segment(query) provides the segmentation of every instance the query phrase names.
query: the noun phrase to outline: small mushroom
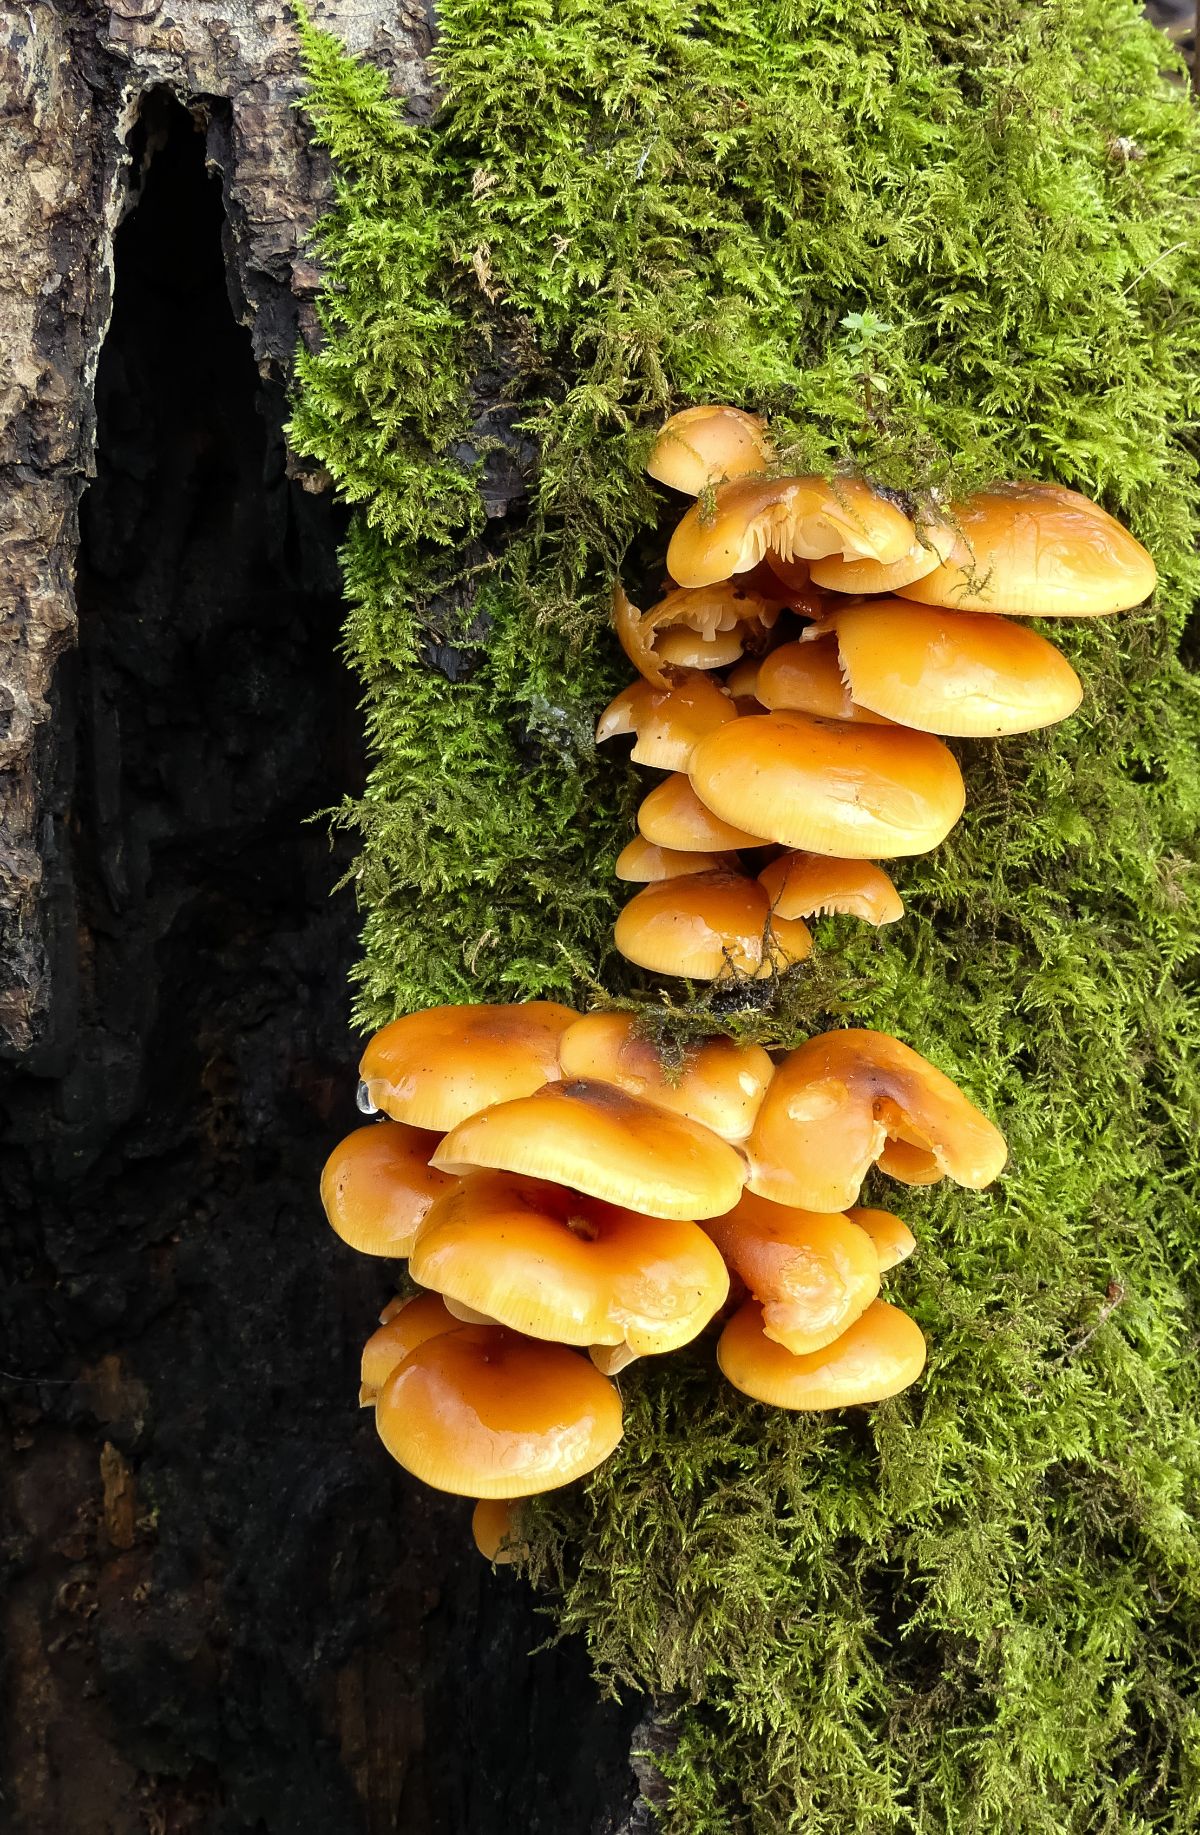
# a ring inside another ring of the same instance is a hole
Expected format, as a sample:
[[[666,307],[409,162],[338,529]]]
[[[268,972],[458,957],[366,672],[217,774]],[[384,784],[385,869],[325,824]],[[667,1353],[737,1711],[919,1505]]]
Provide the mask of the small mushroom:
[[[581,1018],[563,1035],[560,1045],[560,1064],[564,1081],[587,1080],[613,1084],[628,1094],[683,1115],[733,1143],[747,1138],[775,1069],[767,1052],[757,1045],[741,1045],[724,1036],[707,1039],[686,1050],[678,1069],[669,1070],[655,1044],[637,1031],[632,1014],[596,1011]]]
[[[626,959],[658,973],[712,980],[733,970],[758,979],[782,972],[808,956],[813,942],[806,924],[774,915],[768,895],[758,881],[736,871],[717,870],[647,885],[620,912],[613,935],[618,949]]]
[[[897,561],[885,564],[869,558],[848,559],[838,556],[827,557],[811,564],[811,581],[820,589],[848,594],[872,594],[891,593],[928,576],[951,554],[956,538],[955,531],[946,524],[939,522],[918,527],[916,537],[907,553]]]
[[[926,1343],[916,1322],[891,1304],[877,1298],[843,1334],[823,1348],[797,1357],[766,1336],[758,1303],[749,1300],[730,1320],[718,1341],[717,1356],[721,1371],[737,1389],[766,1405],[799,1411],[820,1411],[881,1401],[904,1390],[921,1374],[926,1358]]]
[[[903,915],[904,906],[889,876],[878,866],[865,860],[789,851],[781,855],[757,876],[766,891],[775,917],[806,918],[834,914],[851,915],[877,927],[896,921]]]
[[[528,1337],[579,1346],[626,1344],[637,1356],[673,1351],[696,1337],[726,1301],[729,1282],[720,1254],[696,1222],[643,1215],[556,1184],[497,1172],[471,1174],[427,1215],[414,1248],[410,1268],[416,1280]]]
[[[528,1544],[521,1538],[519,1506],[524,1500],[520,1498],[489,1498],[476,1501],[472,1515],[472,1535],[477,1548],[483,1557],[497,1566],[523,1561],[529,1555]]]
[[[959,767],[945,744],[930,735],[901,728],[822,720],[803,714],[781,711],[738,719],[705,737],[693,752],[689,776],[700,802],[720,819],[751,824],[759,835],[790,848],[848,858],[879,859],[924,853],[942,842],[962,814],[966,793]]]
[[[463,1325],[425,1341],[404,1358],[385,1383],[376,1404],[376,1424],[386,1449],[401,1466],[434,1489],[474,1498],[522,1498],[557,1488],[595,1469],[615,1449],[623,1432],[619,1393],[588,1359],[561,1345],[524,1338],[501,1327]]]
[[[762,1329],[768,1337],[796,1355],[819,1350],[839,1336],[879,1294],[881,1263],[870,1235],[844,1215],[819,1213],[775,1204],[746,1191],[732,1211],[703,1225],[729,1266],[761,1306]]]
[[[863,1179],[891,1141],[901,1135],[933,1159],[941,1174],[968,1188],[981,1189],[996,1179],[1008,1155],[1003,1137],[947,1076],[898,1039],[884,1033],[854,1028],[820,1034],[793,1051],[777,1067],[745,1150],[751,1165],[746,1184],[751,1191],[774,1202],[822,1212],[844,1211],[856,1204]]]
[[[1014,615],[1087,617],[1114,613],[1140,604],[1154,591],[1157,579],[1154,563],[1147,551],[1118,521],[1085,496],[1055,483],[1008,483],[975,494],[949,512],[958,536],[947,561],[916,582],[897,589],[899,597],[923,604]]]
[[[453,1181],[427,1164],[440,1139],[439,1134],[386,1120],[354,1130],[333,1150],[322,1171],[320,1195],[329,1222],[341,1239],[364,1254],[398,1258],[408,1255],[417,1226],[435,1198],[452,1187]]]
[[[730,865],[735,857],[727,853],[707,853],[664,848],[647,841],[639,835],[629,842],[618,856],[615,865],[615,876],[620,880],[631,883],[650,883],[679,877]]]
[[[438,1294],[424,1293],[401,1300],[385,1309],[380,1326],[367,1341],[362,1354],[359,1399],[361,1406],[373,1406],[383,1385],[405,1357],[426,1339],[456,1328],[459,1322],[449,1311]]]
[[[613,620],[619,642],[640,675],[657,688],[667,688],[679,667],[710,671],[735,662],[745,649],[762,647],[782,608],[782,597],[770,598],[746,584],[722,580],[699,591],[675,587],[645,613],[632,603],[619,582],[613,589]]]
[[[442,1144],[434,1161],[442,1170],[459,1174],[482,1168],[505,1170],[563,1185],[649,1216],[695,1220],[731,1209],[741,1189],[746,1168],[739,1151],[702,1125],[600,1082],[577,1080],[548,1085],[530,1097],[497,1105],[460,1124]]]
[[[817,640],[798,640],[784,644],[763,659],[757,675],[755,696],[765,709],[798,711],[823,718],[877,725],[891,724],[877,713],[854,701],[839,659],[836,638],[825,635]]]
[[[703,499],[687,512],[671,538],[667,555],[667,571],[682,586],[699,589],[747,571],[771,552],[786,561],[818,559],[831,554],[895,561],[906,555],[916,535],[912,523],[899,509],[860,480],[845,477],[829,482],[816,476],[761,480],[744,479],[716,486],[711,507]]]
[[[767,845],[764,839],[716,816],[702,801],[685,775],[673,774],[654,787],[639,806],[637,821],[643,839],[660,847],[679,852],[721,852]]]
[[[894,597],[842,607],[811,630],[831,633],[813,641],[808,631],[797,648],[820,650],[834,640],[842,676],[855,703],[911,728],[950,736],[995,737],[1029,731],[1059,722],[1075,711],[1082,698],[1082,684],[1068,661],[1052,643],[1023,625],[991,615],[915,605]]]
[[[737,717],[733,701],[721,685],[702,672],[691,671],[664,690],[658,690],[641,678],[620,693],[606,708],[598,724],[596,734],[597,743],[632,732],[637,738],[631,755],[634,762],[669,771],[685,771],[696,742],[708,732]]]
[[[527,1094],[557,1076],[557,1045],[562,1032],[579,1016],[553,1002],[537,1001],[508,1005],[447,1005],[418,1012],[391,1022],[369,1040],[359,1070],[372,1104],[399,1122],[441,1133],[491,1103]]]
[[[916,1249],[916,1238],[908,1227],[898,1218],[884,1210],[866,1207],[853,1207],[844,1214],[871,1238],[878,1257],[880,1272],[884,1273],[908,1258]]]
[[[698,496],[709,484],[762,471],[774,460],[774,449],[762,418],[728,405],[699,405],[676,413],[664,424],[647,461],[646,472],[657,481],[690,496]]]

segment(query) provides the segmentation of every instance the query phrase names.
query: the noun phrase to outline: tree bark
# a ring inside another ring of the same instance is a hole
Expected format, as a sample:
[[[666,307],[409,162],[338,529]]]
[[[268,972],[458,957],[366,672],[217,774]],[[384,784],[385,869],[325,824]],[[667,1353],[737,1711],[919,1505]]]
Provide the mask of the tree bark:
[[[0,332],[12,360],[3,405],[5,624],[0,680],[0,1022],[8,1042],[0,1190],[0,1388],[7,1436],[2,1477],[5,1824],[25,1835],[214,1831],[602,1834],[626,1817],[635,1788],[627,1760],[636,1706],[601,1708],[578,1649],[528,1656],[547,1631],[520,1582],[488,1570],[470,1547],[469,1506],[425,1492],[392,1467],[355,1404],[357,1351],[394,1284],[389,1269],[344,1252],[320,1220],[315,1185],[324,1154],[355,1118],[346,984],[356,945],[352,899],[327,895],[344,862],[307,818],[361,780],[356,690],[335,659],[341,608],[334,558],[341,520],[314,478],[291,476],[280,433],[290,357],[320,280],[305,241],[329,191],[294,104],[301,87],[288,9],[264,0],[37,4],[4,18],[6,244],[0,257]],[[387,68],[417,109],[428,104],[426,17],[374,0],[334,0],[319,16]]]

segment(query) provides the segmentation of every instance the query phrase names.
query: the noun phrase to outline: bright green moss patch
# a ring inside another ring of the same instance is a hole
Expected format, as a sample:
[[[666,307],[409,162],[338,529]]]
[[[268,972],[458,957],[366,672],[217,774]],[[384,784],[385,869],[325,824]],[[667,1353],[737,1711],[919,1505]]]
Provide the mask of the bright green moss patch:
[[[1164,44],[1123,0],[1050,0],[1040,5],[798,0],[445,0],[437,62],[444,106],[432,125],[408,126],[380,76],[307,31],[312,113],[341,176],[326,229],[325,345],[303,360],[293,435],[359,507],[347,552],[348,650],[364,681],[375,766],[364,798],[345,812],[361,836],[362,1020],[437,1001],[642,987],[611,955],[612,863],[638,793],[631,773],[590,746],[593,719],[625,674],[607,627],[607,593],[619,565],[637,594],[652,585],[673,507],[640,474],[649,434],[668,408],[723,397],[769,412],[802,466],[847,464],[918,494],[1006,476],[1053,476],[1103,497],[1155,552],[1164,581],[1156,609],[1083,629],[1054,628],[1088,686],[1075,720],[1028,740],[962,745],[969,811],[946,846],[895,871],[909,915],[880,936],[822,924],[823,954],[745,1027],[783,1042],[842,1013],[898,1033],[956,1076],[1009,1134],[1012,1168],[992,1194],[874,1188],[914,1226],[921,1249],[888,1283],[931,1338],[930,1371],[908,1396],[849,1418],[792,1419],[741,1401],[714,1378],[710,1346],[628,1372],[626,1445],[591,1483],[540,1508],[539,1564],[558,1580],[561,1621],[587,1634],[602,1672],[672,1703],[661,1823],[670,1835],[918,1831],[923,1835],[1163,1835],[1200,1826],[1197,1216],[1199,707],[1195,680],[1173,656],[1197,587],[1195,417],[1200,385],[1200,132],[1182,89],[1159,76]],[[529,495],[492,518],[513,489],[503,446],[516,450]]]

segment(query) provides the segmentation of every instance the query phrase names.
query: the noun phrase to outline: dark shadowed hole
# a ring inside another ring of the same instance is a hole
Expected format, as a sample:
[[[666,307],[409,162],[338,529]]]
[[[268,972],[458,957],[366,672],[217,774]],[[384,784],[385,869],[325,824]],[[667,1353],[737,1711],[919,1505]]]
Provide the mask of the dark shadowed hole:
[[[98,473],[84,500],[79,577],[81,643],[58,682],[51,899],[56,918],[52,1028],[35,1053],[7,1079],[3,1184],[3,1398],[16,1452],[3,1494],[9,1555],[7,1800],[24,1835],[79,1830],[362,1835],[608,1835],[628,1812],[628,1742],[636,1710],[600,1707],[580,1649],[527,1656],[546,1630],[521,1582],[490,1572],[470,1545],[469,1504],[427,1493],[390,1464],[356,1402],[358,1352],[394,1282],[391,1271],[339,1246],[319,1216],[317,1174],[333,1141],[358,1122],[346,987],[357,939],[351,899],[328,894],[343,864],[310,816],[362,782],[356,691],[336,657],[341,610],[335,564],[338,517],[285,476],[281,394],[262,383],[226,295],[220,182],[206,170],[202,116],[154,95],[135,133],[136,204],[117,235],[114,313],[97,380]]]

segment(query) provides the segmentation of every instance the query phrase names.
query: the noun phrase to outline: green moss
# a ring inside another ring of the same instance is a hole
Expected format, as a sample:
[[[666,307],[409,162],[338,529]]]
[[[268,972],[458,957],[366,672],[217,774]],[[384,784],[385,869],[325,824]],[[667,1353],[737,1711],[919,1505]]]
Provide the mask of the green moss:
[[[1200,380],[1200,134],[1182,88],[1160,76],[1163,43],[1124,0],[930,0],[444,0],[436,63],[444,102],[431,125],[407,125],[379,74],[306,29],[312,115],[338,163],[339,197],[325,230],[324,346],[303,359],[293,435],[359,507],[347,551],[348,651],[363,680],[375,766],[364,798],[343,813],[361,835],[362,1021],[443,999],[638,991],[611,951],[612,857],[629,830],[633,774],[591,750],[589,725],[623,674],[605,614],[612,574],[652,583],[670,511],[639,470],[651,429],[669,407],[723,397],[771,412],[801,465],[848,463],[918,494],[1014,474],[1052,476],[1104,497],[1153,549],[1164,580],[1155,610],[1056,635],[1086,679],[1085,708],[1065,728],[1000,745],[962,746],[969,812],[947,845],[897,871],[909,916],[879,938],[827,923],[821,961],[738,1027],[783,1042],[843,1011],[902,1035],[959,1078],[1009,1133],[1012,1167],[994,1193],[899,1193],[922,1248],[890,1282],[931,1338],[929,1375],[909,1395],[850,1419],[792,1419],[739,1400],[714,1378],[710,1346],[628,1373],[626,1444],[591,1483],[537,1511],[537,1570],[555,1583],[559,1620],[589,1637],[601,1674],[672,1703],[661,1820],[668,1835],[775,1835],[775,1831],[1161,1835],[1200,1825],[1197,1275],[1198,941],[1196,681],[1174,654],[1197,587],[1195,421]],[[531,452],[526,506],[489,522],[478,484],[514,424]],[[720,1001],[671,1023],[720,1026]]]

